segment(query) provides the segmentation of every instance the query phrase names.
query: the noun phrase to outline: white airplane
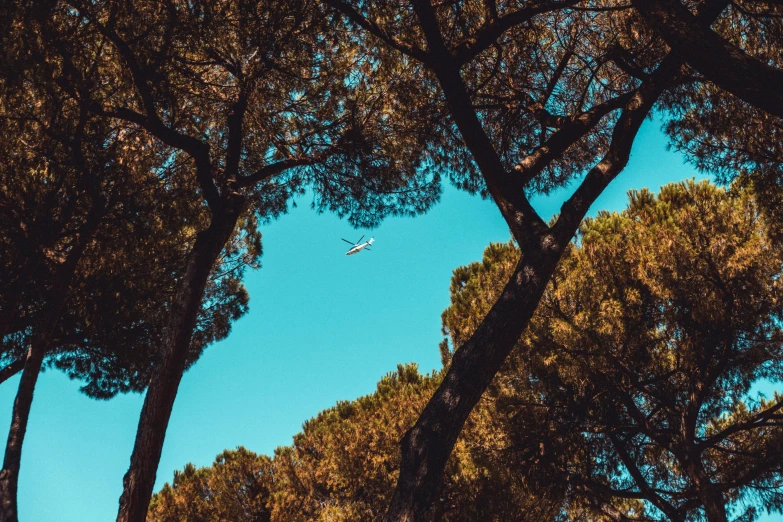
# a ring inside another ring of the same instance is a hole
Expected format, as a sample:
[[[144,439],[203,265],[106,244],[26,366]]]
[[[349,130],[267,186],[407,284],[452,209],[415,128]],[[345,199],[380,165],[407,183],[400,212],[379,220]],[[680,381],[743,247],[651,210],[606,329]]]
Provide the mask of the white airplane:
[[[361,243],[362,238],[363,240],[364,234],[356,243],[340,238],[344,241],[352,245],[352,246],[346,253],[346,255],[351,255],[359,252],[364,249],[370,250],[370,248],[374,241],[374,238],[370,238],[367,242]]]

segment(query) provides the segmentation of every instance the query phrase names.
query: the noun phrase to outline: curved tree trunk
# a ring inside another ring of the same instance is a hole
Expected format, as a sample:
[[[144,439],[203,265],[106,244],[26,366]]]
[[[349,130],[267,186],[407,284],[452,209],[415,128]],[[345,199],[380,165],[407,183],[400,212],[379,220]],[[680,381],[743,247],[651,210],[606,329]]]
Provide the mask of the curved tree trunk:
[[[5,454],[3,468],[0,472],[0,522],[18,522],[17,498],[18,480],[20,468],[22,445],[26,431],[33,398],[33,393],[48,345],[47,341],[54,327],[50,327],[38,337],[28,351],[22,375],[13,408],[12,421],[8,437]]]
[[[67,298],[71,283],[87,245],[95,235],[105,210],[105,201],[101,201],[95,203],[82,227],[78,238],[68,254],[63,264],[58,268],[49,297],[40,315],[44,319],[39,322],[38,330],[33,338],[24,363],[23,371],[13,408],[12,417],[3,463],[3,468],[0,472],[0,522],[18,522],[17,492],[23,442],[26,432],[35,386],[47,351]]]
[[[199,233],[190,255],[185,274],[173,302],[161,349],[164,357],[151,380],[142,409],[129,469],[124,478],[124,488],[120,501],[117,522],[141,522],[145,521],[168,424],[180,381],[184,372],[191,339],[206,284],[212,268],[233,231],[244,205],[244,199],[238,198],[228,203],[219,211],[213,213],[212,222],[206,230]]]
[[[456,351],[444,380],[425,408],[415,426],[407,432],[402,441],[402,458],[400,476],[386,520],[400,522],[427,520],[429,508],[437,493],[441,475],[453,447],[465,421],[475,405],[524,331],[553,272],[559,256],[523,248],[523,257],[499,298],[472,337]]]

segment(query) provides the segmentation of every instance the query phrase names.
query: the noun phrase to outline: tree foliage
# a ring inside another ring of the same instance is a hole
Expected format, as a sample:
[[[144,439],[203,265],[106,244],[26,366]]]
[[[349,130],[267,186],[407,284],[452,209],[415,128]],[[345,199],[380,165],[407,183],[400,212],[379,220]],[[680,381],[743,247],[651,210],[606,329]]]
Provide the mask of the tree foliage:
[[[137,141],[141,152],[123,148],[119,161],[141,165],[144,154],[155,159],[154,172],[171,172],[196,214],[181,227],[193,236],[178,257],[182,260],[182,278],[173,278],[175,290],[165,315],[165,330],[157,348],[160,358],[151,377],[121,505],[122,517],[129,520],[143,518],[170,413],[182,374],[191,361],[191,343],[202,345],[227,332],[229,322],[240,313],[220,307],[221,296],[241,289],[236,276],[244,262],[257,256],[258,223],[285,213],[292,198],[309,187],[314,193],[314,207],[346,217],[355,226],[374,226],[387,214],[416,214],[429,208],[439,195],[438,172],[429,168],[416,134],[395,128],[378,108],[385,93],[366,81],[365,58],[356,52],[350,39],[340,39],[338,29],[328,30],[329,20],[319,3],[308,0],[277,2],[121,2],[115,1],[83,2],[75,0],[37,3],[9,10],[3,22],[17,40],[4,54],[5,62],[40,74],[45,89],[56,91],[104,126],[125,128]],[[247,298],[233,303],[244,310]],[[222,262],[234,267],[224,273]],[[198,317],[203,309],[213,315]]]
[[[143,519],[179,379],[207,343],[228,334],[229,323],[247,309],[240,273],[260,255],[259,224],[284,213],[295,196],[310,188],[315,210],[334,212],[356,226],[374,226],[386,215],[415,215],[436,202],[442,175],[461,188],[494,199],[521,252],[502,289],[496,281],[485,289],[499,292],[479,322],[466,301],[449,313],[455,351],[442,350],[449,367],[417,423],[404,435],[400,479],[387,518],[412,521],[427,516],[460,431],[531,320],[553,277],[568,278],[555,269],[592,203],[625,166],[641,123],[656,109],[666,109],[672,141],[700,167],[753,186],[768,220],[776,218],[780,199],[780,9],[776,2],[598,0],[407,2],[381,0],[189,1],[50,0],[10,6],[0,14],[4,99],[4,153],[9,156],[3,188],[11,195],[0,208],[11,232],[0,240],[0,255],[12,274],[0,283],[4,376],[17,368],[28,343],[31,376],[44,358],[86,382],[85,392],[103,397],[149,384],[121,506],[121,521]],[[529,196],[580,181],[554,222],[546,224],[530,205]],[[663,512],[687,510],[682,499],[660,498],[652,502]],[[698,486],[716,505],[728,493]],[[108,182],[127,172],[135,173],[128,185]],[[544,430],[548,421],[540,418],[529,434]],[[468,269],[464,285],[482,272]],[[41,318],[63,315],[64,321],[47,323]],[[147,258],[158,263],[149,279]],[[31,401],[34,379],[24,386]],[[159,243],[139,241],[152,234]]]
[[[569,483],[575,492],[608,501],[642,499],[647,502],[643,515],[652,518],[726,520],[727,509],[747,518],[764,509],[781,510],[782,397],[761,398],[750,393],[754,383],[782,380],[781,279],[783,256],[750,190],[721,190],[703,181],[664,186],[657,197],[645,190],[630,193],[629,208],[621,213],[602,213],[582,225],[578,240],[561,262],[528,331],[490,390],[499,405],[498,417],[508,423],[514,447],[528,450],[510,452],[508,461],[525,468],[529,481]],[[487,250],[484,261],[455,271],[452,304],[444,314],[444,330],[458,343],[498,294],[497,284],[519,253],[513,245],[493,245]]]
[[[254,503],[259,507],[231,520],[297,521],[301,520],[352,521],[377,520],[383,515],[393,492],[400,459],[398,448],[399,438],[413,423],[442,376],[437,374],[421,375],[415,365],[400,366],[378,383],[376,393],[351,401],[342,402],[305,423],[302,432],[296,435],[292,445],[278,448],[272,460],[241,449],[222,453],[211,467],[197,469],[189,464],[154,496],[148,518],[156,522],[195,520],[214,521],[226,519],[222,513],[236,512],[239,507]],[[487,409],[478,409],[472,416],[448,465],[443,490],[439,498],[435,519],[444,521],[510,520],[525,512],[535,519],[551,520],[559,516],[560,498],[549,492],[536,496],[525,487],[525,478],[496,459],[507,439]],[[245,462],[234,470],[222,463],[229,459]],[[261,490],[266,491],[265,504],[254,499]],[[226,483],[232,484],[234,488],[222,489]]]
[[[197,522],[220,521],[251,522],[269,522],[270,512],[267,506],[270,496],[272,481],[272,466],[269,457],[255,455],[241,446],[235,450],[227,450],[217,456],[214,464],[208,468],[196,468],[191,464],[186,465],[182,472],[176,471],[171,486],[167,482],[162,489],[152,500],[148,520],[164,522],[192,521]]]
[[[752,191],[735,187],[725,191],[706,182],[688,182],[664,186],[657,196],[645,190],[631,192],[628,208],[620,213],[603,212],[586,221],[559,266],[530,327],[472,413],[448,463],[432,516],[434,520],[637,520],[727,520],[727,512],[749,521],[765,510],[782,510],[783,397],[758,397],[752,387],[762,381],[779,382],[783,376],[783,333],[781,329],[783,252],[771,235]],[[269,491],[264,512],[269,520],[375,520],[383,516],[399,471],[397,440],[413,422],[446,372],[421,376],[413,366],[400,366],[398,372],[382,379],[375,394],[335,406],[307,422],[290,447],[278,448],[271,462],[239,449],[235,456],[265,463],[261,475]],[[452,303],[442,314],[447,341],[441,347],[446,365],[455,347],[481,323],[521,253],[513,243],[489,245],[482,261],[456,269],[451,284]],[[219,505],[236,494],[202,489],[200,477],[223,472],[219,461],[209,469],[187,468],[156,496],[151,514],[156,521],[181,520],[177,506]]]
[[[106,126],[94,118],[69,116],[80,107],[37,91],[36,77],[25,78],[27,98],[6,94],[3,120],[2,213],[2,258],[4,275],[0,311],[4,319],[2,360],[8,363],[23,357],[38,325],[55,320],[57,325],[45,361],[84,383],[83,392],[97,398],[108,398],[119,392],[144,390],[156,361],[166,313],[183,270],[185,255],[194,238],[191,223],[199,221],[202,211],[184,196],[170,172],[159,168],[160,150],[142,149],[138,133],[123,126]],[[232,265],[229,258],[237,256],[228,251],[209,286],[210,302],[200,311],[198,332],[192,343],[190,361],[195,361],[206,345],[229,334],[230,320],[247,311],[247,295],[240,282],[242,266]],[[61,317],[53,318],[43,313],[55,270],[72,248],[95,198],[105,201],[97,228],[69,284],[69,293]],[[243,260],[252,264],[261,253],[257,236]],[[134,162],[123,161],[126,154],[136,154]]]

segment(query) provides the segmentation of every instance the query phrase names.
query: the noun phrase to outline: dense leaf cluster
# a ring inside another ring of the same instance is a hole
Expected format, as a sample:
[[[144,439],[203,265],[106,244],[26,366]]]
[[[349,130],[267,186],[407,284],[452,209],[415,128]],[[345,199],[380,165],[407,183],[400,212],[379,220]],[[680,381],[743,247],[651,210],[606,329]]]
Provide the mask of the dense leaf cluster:
[[[413,423],[442,377],[438,374],[421,375],[415,365],[402,365],[379,382],[375,393],[349,402],[342,402],[305,423],[302,432],[296,435],[292,445],[278,448],[272,460],[240,448],[222,453],[211,467],[197,469],[190,463],[154,496],[150,507],[149,520],[163,522],[191,520],[282,521],[317,520],[344,521],[377,520],[385,511],[394,488],[399,467],[398,439]],[[446,521],[502,521],[514,519],[518,513],[528,513],[537,520],[560,519],[561,500],[553,491],[535,495],[525,487],[525,478],[498,460],[507,444],[507,434],[502,433],[490,410],[481,407],[473,415],[448,465],[443,490],[435,510],[435,519]]]
[[[0,9],[0,364],[0,382],[23,369],[0,479],[0,520],[16,520],[15,484],[34,386],[41,368],[50,364],[83,381],[86,394],[101,398],[148,388],[121,505],[120,522],[143,519],[167,425],[182,374],[208,344],[229,334],[231,322],[247,311],[248,297],[240,281],[245,268],[259,266],[261,224],[285,213],[296,197],[309,189],[315,210],[333,212],[355,226],[376,226],[385,216],[422,214],[439,199],[441,179],[495,200],[517,246],[492,246],[483,264],[459,269],[452,286],[454,304],[443,316],[452,343],[441,346],[446,370],[418,421],[403,439],[399,486],[391,502],[388,520],[420,520],[436,502],[441,474],[483,392],[503,394],[501,367],[559,376],[582,417],[564,417],[558,431],[586,422],[634,426],[595,437],[614,450],[637,486],[628,502],[644,499],[669,517],[690,516],[695,501],[704,505],[711,520],[727,518],[717,507],[745,486],[761,491],[766,476],[747,462],[748,481],[725,490],[701,477],[713,451],[694,442],[702,417],[747,406],[746,419],[756,419],[770,404],[748,405],[742,397],[757,378],[774,378],[770,356],[755,344],[776,342],[777,302],[764,300],[770,288],[747,286],[773,269],[743,257],[745,249],[773,263],[763,246],[733,236],[696,264],[692,245],[713,242],[720,213],[741,214],[734,199],[729,204],[697,184],[682,190],[708,207],[688,211],[673,188],[657,199],[641,191],[623,216],[600,216],[577,230],[592,203],[626,165],[638,130],[649,115],[662,110],[671,140],[697,167],[756,191],[751,206],[763,208],[765,241],[780,245],[781,157],[783,8],[776,2],[757,0],[456,0],[280,0],[41,0]],[[640,486],[637,475],[663,481],[669,472],[647,461],[628,467],[647,450],[637,415],[665,416],[682,417],[679,438],[646,434],[673,456],[687,479],[666,489]],[[628,492],[626,475],[562,486],[556,498],[591,490],[594,507],[609,515],[617,492]],[[664,404],[650,379],[666,375],[665,387],[682,385],[676,375],[699,376],[717,396],[686,389],[687,401]],[[545,224],[528,199],[576,183],[555,221]],[[622,341],[642,356],[633,360],[643,385],[625,380],[607,360],[624,359],[607,347]],[[615,243],[603,265],[626,260],[609,278],[583,258],[595,236]],[[593,412],[586,402],[595,390],[571,379],[578,368],[594,385],[603,379],[622,387],[616,396],[600,391],[605,411]],[[680,219],[711,218],[698,237],[679,233],[654,220],[662,212]],[[550,367],[510,355],[522,333],[549,356]],[[532,428],[518,431],[543,444],[553,421],[538,414]],[[600,462],[602,477],[620,466],[611,457],[585,455],[584,462]],[[658,360],[668,350],[692,350],[692,356],[675,362]],[[369,502],[349,516],[380,516],[381,508]],[[625,236],[619,231],[641,222],[654,231]],[[570,352],[591,356],[578,364],[566,357]],[[724,228],[750,226],[724,217]],[[671,247],[672,265],[658,258]],[[562,317],[546,319],[549,308]]]
[[[779,395],[763,398],[751,391],[760,382],[779,382],[783,376],[782,290],[783,250],[770,237],[767,224],[751,191],[734,188],[726,191],[703,181],[664,186],[657,197],[646,190],[630,193],[629,207],[621,213],[602,212],[585,222],[550,283],[530,327],[470,417],[451,456],[432,516],[436,520],[657,520],[711,520],[715,511],[749,520],[764,510],[783,510],[783,401]],[[255,476],[268,489],[263,520],[375,520],[384,514],[399,468],[397,440],[409,428],[446,371],[421,377],[413,366],[400,366],[398,372],[382,379],[375,394],[338,405],[307,422],[290,447],[278,448],[272,461],[241,450],[227,453],[259,464]],[[442,316],[448,340],[440,347],[447,365],[451,349],[472,333],[501,291],[520,254],[514,243],[489,245],[482,261],[455,269],[451,289],[452,302]],[[198,477],[227,473],[219,458],[214,466],[196,471],[190,466],[155,496],[149,516],[158,521],[186,520],[180,506],[217,506],[239,492],[193,489]],[[203,520],[220,520],[220,516],[209,514]]]

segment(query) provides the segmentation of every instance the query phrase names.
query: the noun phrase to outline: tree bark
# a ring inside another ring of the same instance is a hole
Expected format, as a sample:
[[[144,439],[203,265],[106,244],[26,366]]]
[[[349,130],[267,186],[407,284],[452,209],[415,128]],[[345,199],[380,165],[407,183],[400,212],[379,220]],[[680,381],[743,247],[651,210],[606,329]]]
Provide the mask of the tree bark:
[[[439,55],[431,65],[439,81],[451,113],[459,130],[478,165],[496,202],[519,244],[523,257],[500,297],[471,338],[456,350],[447,374],[415,424],[401,442],[402,460],[397,486],[385,518],[386,522],[409,522],[426,520],[448,458],[467,417],[524,331],[567,244],[573,236],[591,204],[626,165],[638,130],[658,98],[680,75],[682,63],[679,58],[669,54],[626,103],[613,131],[609,149],[601,161],[592,168],[578,188],[563,206],[557,222],[550,229],[540,223],[514,178],[499,168],[494,149],[472,109],[458,69],[453,67],[449,51],[444,46],[432,7],[428,0],[419,0],[415,5],[430,51]],[[700,23],[711,23],[725,6],[724,0],[707,4],[699,14]]]
[[[522,333],[534,311],[559,258],[559,252],[546,253],[541,249],[522,246],[523,257],[500,297],[472,337],[456,351],[443,382],[425,408],[415,426],[407,432],[402,441],[402,461],[399,479],[386,521],[426,521],[429,508],[436,495],[443,469],[465,421]]]
[[[34,390],[41,367],[48,345],[47,341],[53,330],[52,325],[38,336],[28,351],[25,361],[23,373],[13,407],[12,420],[7,442],[4,460],[3,469],[0,473],[0,522],[18,522],[17,494],[19,473],[20,469],[22,445],[25,435],[32,403]]]
[[[706,474],[704,470],[699,457],[694,458],[685,462],[683,466],[684,470],[695,486],[700,500],[704,508],[706,517],[709,522],[727,522],[727,515],[725,506],[725,502],[721,493],[715,486]]]
[[[76,242],[68,253],[64,262],[58,268],[49,296],[41,314],[41,318],[25,359],[23,371],[13,408],[12,417],[3,463],[3,468],[0,472],[0,522],[18,522],[17,492],[23,442],[26,432],[35,386],[47,351],[67,298],[71,283],[87,245],[95,235],[105,210],[105,201],[100,200],[95,202],[82,227]]]
[[[697,18],[678,0],[632,0],[632,4],[639,12],[648,24],[656,30],[671,48],[691,66],[721,88],[731,93],[750,104],[779,117],[783,117],[783,70],[776,68],[748,55],[741,49],[733,45],[699,22]]]
[[[168,424],[180,381],[184,372],[191,339],[198,311],[202,303],[203,293],[211,270],[232,233],[246,201],[240,196],[224,198],[223,204],[213,213],[211,225],[199,234],[191,252],[182,282],[173,302],[162,346],[163,358],[150,383],[141,413],[129,469],[124,478],[124,488],[120,501],[118,522],[145,522]]]

